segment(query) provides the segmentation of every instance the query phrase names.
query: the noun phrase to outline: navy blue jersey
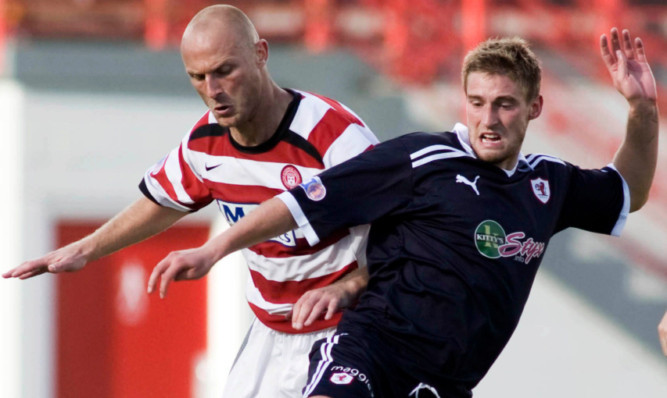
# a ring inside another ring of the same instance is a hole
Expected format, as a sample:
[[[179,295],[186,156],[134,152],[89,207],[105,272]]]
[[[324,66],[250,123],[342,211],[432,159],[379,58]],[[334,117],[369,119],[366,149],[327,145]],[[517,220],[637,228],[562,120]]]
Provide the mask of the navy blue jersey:
[[[413,133],[385,142],[349,161],[324,172],[312,181],[281,196],[312,243],[343,227],[372,223],[367,251],[370,282],[357,307],[345,313],[338,327],[339,332],[352,331],[367,334],[387,347],[393,357],[415,371],[441,381],[461,383],[471,388],[482,378],[508,341],[518,322],[549,239],[558,231],[571,227],[607,234],[618,234],[628,213],[629,195],[623,179],[612,167],[595,170],[584,170],[556,158],[544,155],[522,156],[515,171],[510,173],[476,158],[468,144],[466,128],[458,124],[456,131],[437,134]]]

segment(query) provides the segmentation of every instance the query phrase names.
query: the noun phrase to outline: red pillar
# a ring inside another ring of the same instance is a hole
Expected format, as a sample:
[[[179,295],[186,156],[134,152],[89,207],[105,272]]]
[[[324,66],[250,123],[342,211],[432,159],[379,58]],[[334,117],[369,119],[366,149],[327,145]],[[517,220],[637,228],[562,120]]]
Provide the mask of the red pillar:
[[[199,359],[207,347],[207,289],[205,280],[171,284],[168,297],[162,301],[156,294],[149,296],[145,291],[148,278],[154,266],[171,251],[202,245],[209,237],[208,225],[177,225],[157,236],[98,260],[81,272],[57,275],[55,279],[57,300],[54,304],[56,323],[56,391],[54,395],[59,398],[115,397],[130,398],[158,397],[163,398],[192,398],[197,383],[195,370]],[[79,239],[97,229],[101,223],[90,221],[73,221],[63,220],[58,223],[56,234],[58,247]]]
[[[326,49],[332,42],[333,29],[332,24],[334,10],[330,0],[304,0],[305,18],[305,26],[304,39],[306,47],[311,51],[316,52],[320,52]]]
[[[144,41],[147,47],[154,50],[159,50],[165,48],[168,43],[168,23],[167,16],[168,0],[145,0],[145,18]]]
[[[6,49],[7,35],[7,21],[6,23],[7,15],[7,7],[6,0],[0,0],[0,77],[4,74],[6,69],[5,60]]]
[[[608,33],[612,27],[616,27],[620,29],[626,28],[623,18],[625,14],[625,0],[595,0],[594,2],[595,12],[598,17],[596,28],[597,34]]]
[[[464,50],[466,53],[482,41],[486,39],[486,0],[462,0],[461,16],[462,18],[462,37]]]

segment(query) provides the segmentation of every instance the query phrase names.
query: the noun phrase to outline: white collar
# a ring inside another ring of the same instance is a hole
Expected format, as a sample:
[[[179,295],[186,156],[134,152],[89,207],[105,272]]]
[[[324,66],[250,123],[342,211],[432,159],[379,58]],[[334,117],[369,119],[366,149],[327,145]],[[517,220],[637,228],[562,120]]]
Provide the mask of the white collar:
[[[469,136],[469,132],[468,127],[461,123],[456,123],[452,129],[452,130],[457,136],[461,145],[465,151],[475,158],[478,159],[478,158],[471,146]],[[518,170],[522,171],[531,170],[533,169],[528,162],[525,156],[520,151],[517,164],[510,170],[500,169],[503,171],[510,177]]]

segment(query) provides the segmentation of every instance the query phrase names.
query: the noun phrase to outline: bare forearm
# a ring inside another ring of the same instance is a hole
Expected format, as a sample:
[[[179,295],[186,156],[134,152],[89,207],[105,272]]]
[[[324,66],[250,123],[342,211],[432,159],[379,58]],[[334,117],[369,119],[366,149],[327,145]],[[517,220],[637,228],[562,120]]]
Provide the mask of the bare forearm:
[[[365,289],[368,283],[369,278],[368,269],[365,267],[356,270],[348,274],[336,283],[340,283],[348,293],[350,301],[354,302],[358,299],[361,294]]]
[[[166,229],[187,214],[176,210],[160,206],[146,198],[142,197],[136,201],[107,222],[92,234],[78,242],[89,261],[97,259],[144,240]]]
[[[175,280],[189,280],[201,278],[208,273],[211,268],[218,260],[235,251],[272,238],[295,228],[296,225],[286,205],[279,199],[274,198],[265,202],[226,231],[197,248],[172,252],[153,268],[148,284],[148,293],[154,292],[159,280],[160,284],[160,296],[165,297],[170,283]]]
[[[631,201],[630,210],[634,211],[639,209],[646,203],[655,172],[657,162],[658,144],[658,108],[654,101],[645,101],[633,104],[632,103],[628,118],[626,136],[614,159],[614,164],[627,183],[630,190]]]
[[[256,209],[244,217],[225,232],[210,240],[204,245],[205,249],[209,250],[215,260],[216,261],[237,250],[248,247],[280,235],[297,227],[296,223],[293,218],[287,207],[280,199],[273,198],[261,204],[257,209]]]
[[[186,214],[175,210],[162,207],[142,197],[109,221],[89,236],[53,251],[39,258],[25,262],[3,274],[3,278],[12,278],[27,279],[45,273],[73,272],[82,269],[87,263],[145,239],[165,229]]]

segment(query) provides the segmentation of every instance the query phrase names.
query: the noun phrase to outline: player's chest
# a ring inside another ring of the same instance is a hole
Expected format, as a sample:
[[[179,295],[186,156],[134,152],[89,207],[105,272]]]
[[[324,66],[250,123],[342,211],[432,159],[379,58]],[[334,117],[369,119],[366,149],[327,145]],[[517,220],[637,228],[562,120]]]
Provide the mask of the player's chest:
[[[523,178],[508,178],[504,176],[471,170],[439,173],[437,178],[433,178],[422,187],[420,199],[424,202],[423,207],[428,209],[447,232],[454,232],[467,237],[473,237],[474,244],[479,248],[488,247],[490,251],[489,256],[502,255],[511,255],[532,250],[542,250],[553,233],[557,221],[561,198],[558,193],[562,188],[557,181],[552,181],[548,175],[528,175]]]
[[[278,193],[295,187],[304,182],[308,181],[323,170],[322,166],[303,161],[300,156],[285,156],[277,157],[265,156],[245,157],[220,156],[208,160],[201,168],[201,177],[216,199],[227,199],[235,201],[241,200],[259,203]]]

